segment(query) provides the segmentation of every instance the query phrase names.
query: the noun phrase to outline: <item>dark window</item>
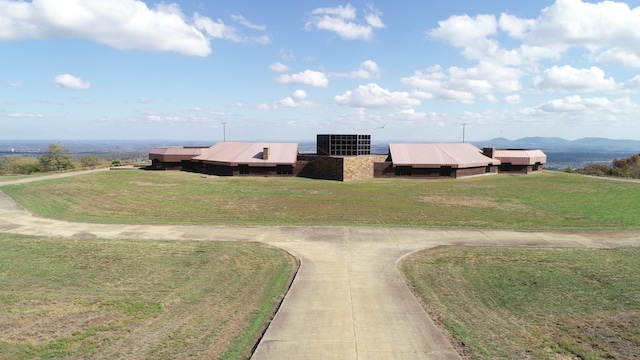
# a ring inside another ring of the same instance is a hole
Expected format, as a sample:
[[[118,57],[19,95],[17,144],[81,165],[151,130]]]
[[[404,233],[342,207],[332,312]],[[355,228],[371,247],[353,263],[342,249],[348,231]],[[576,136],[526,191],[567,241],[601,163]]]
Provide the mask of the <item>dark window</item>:
[[[249,165],[247,164],[239,164],[238,167],[240,176],[241,175],[247,175],[250,173],[249,169]]]
[[[442,166],[440,169],[440,176],[445,177],[450,177],[452,173],[452,167],[450,166]]]
[[[412,174],[412,167],[410,166],[399,166],[395,167],[396,176],[411,176]]]
[[[278,165],[276,166],[277,174],[285,175],[283,174],[292,174],[293,172],[293,167],[290,165]]]

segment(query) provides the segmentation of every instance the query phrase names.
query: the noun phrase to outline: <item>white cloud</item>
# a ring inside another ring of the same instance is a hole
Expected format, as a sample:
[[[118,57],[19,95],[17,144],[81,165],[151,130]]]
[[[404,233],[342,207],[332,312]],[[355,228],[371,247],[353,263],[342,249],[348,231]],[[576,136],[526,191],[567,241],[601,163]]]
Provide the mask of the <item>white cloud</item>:
[[[334,97],[334,101],[337,105],[355,107],[374,108],[390,107],[403,108],[417,106],[421,105],[420,100],[412,96],[407,92],[392,92],[379,86],[375,83],[371,83],[366,85],[361,85],[353,91],[349,90],[342,95],[338,95]]]
[[[364,40],[372,40],[374,35],[374,29],[384,28],[385,26],[381,18],[381,12],[370,5],[365,13],[365,23],[357,23],[353,21],[357,20],[356,10],[350,3],[345,6],[340,5],[336,7],[322,8],[317,8],[310,13],[310,17],[304,26],[308,30],[314,28],[334,32],[344,39],[349,40],[361,39]]]
[[[514,66],[528,65],[535,68],[537,61],[549,59],[558,60],[571,49],[578,49],[588,52],[594,60],[608,64],[640,67],[640,29],[637,25],[640,21],[640,6],[632,9],[624,2],[607,1],[590,3],[579,0],[557,0],[554,4],[542,10],[536,19],[525,19],[509,14],[503,13],[497,22],[494,15],[479,15],[472,17],[465,15],[456,15],[440,22],[438,27],[427,32],[431,38],[440,40],[462,49],[462,54],[469,59],[494,62]],[[503,48],[498,41],[501,31],[521,42],[511,49]]]
[[[449,17],[446,21],[438,21],[439,27],[430,31],[429,34],[433,38],[442,40],[457,47],[463,47],[475,44],[478,40],[486,38],[487,36],[496,34],[497,30],[497,22],[494,15],[479,15],[474,18],[472,18],[467,15],[457,15]]]
[[[235,27],[226,25],[221,19],[214,21],[210,18],[201,16],[196,13],[194,16],[194,24],[196,28],[203,31],[212,38],[216,38],[228,40],[239,43],[269,44],[271,41],[269,35],[249,36],[240,35]]]
[[[380,77],[380,73],[381,71],[377,63],[371,60],[367,60],[359,65],[359,69],[346,73],[333,73],[329,76],[336,77],[340,77],[362,79],[375,79]]]
[[[480,62],[478,66],[465,69],[457,67],[451,67],[444,72],[440,66],[429,67],[426,72],[415,71],[413,76],[402,78],[402,82],[406,85],[422,90],[427,93],[420,96],[469,104],[474,102],[475,94],[493,95],[493,93],[515,92],[521,90],[519,78],[525,74],[521,70],[511,67],[506,67],[498,64],[486,62]],[[490,100],[491,96],[484,96]]]
[[[21,88],[25,86],[22,83],[18,82],[14,82],[7,84],[8,87],[17,88]]]
[[[246,27],[255,30],[265,31],[267,26],[254,24],[243,17],[245,16],[239,15],[231,15],[232,20],[233,20]]]
[[[272,64],[268,67],[272,70],[279,73],[286,72],[290,71],[291,69],[290,67],[279,62],[277,62]]]
[[[543,74],[534,78],[534,86],[540,90],[553,92],[557,91],[580,92],[613,91],[619,89],[619,86],[612,77],[606,78],[603,70],[594,66],[588,69],[577,69],[567,65],[563,66],[553,66],[552,68],[545,70]]]
[[[241,36],[235,27],[225,25],[221,20],[215,21],[195,13],[191,19],[183,14],[179,5],[162,3],[150,8],[141,0],[34,0],[30,2],[22,1],[0,0],[0,41],[16,41],[27,39],[82,38],[111,46],[118,49],[139,49],[159,51],[170,51],[193,56],[206,56],[211,53],[210,38],[218,38],[241,42],[266,44],[270,42],[268,35],[250,36]],[[232,18],[253,30],[263,30],[261,26],[252,24],[239,15]]]
[[[291,60],[295,59],[295,56],[292,50],[283,48],[282,47],[279,51],[279,53],[280,57],[284,60]]]
[[[631,114],[639,106],[628,97],[611,100],[605,97],[600,97],[584,98],[579,95],[574,95],[559,99],[550,100],[536,106],[523,109],[522,112],[527,115],[536,115],[552,113],[559,113],[567,115],[595,115],[594,119],[598,119],[597,115],[601,116],[606,115],[612,115]]]
[[[260,103],[257,107],[264,110],[274,110],[280,107],[293,108],[305,108],[316,107],[317,105],[312,102],[307,100],[307,95],[304,90],[298,89],[290,96],[275,102],[271,103]]]
[[[33,38],[40,39],[73,37],[87,39],[112,46],[118,49],[144,49],[160,51],[173,51],[188,55],[207,56],[211,51],[208,39],[196,28],[185,20],[177,5],[161,5],[150,9],[144,2],[136,0],[111,1],[107,0],[34,0],[30,2],[0,0],[0,21],[3,25],[0,31],[0,40],[11,41]]]
[[[640,54],[631,52],[630,51],[618,48],[611,48],[613,49],[608,49],[602,52],[595,57],[595,60],[604,64],[617,65],[628,67],[640,67]]]
[[[43,118],[44,116],[43,114],[35,113],[10,113],[5,115],[8,117],[15,118]]]
[[[634,77],[627,82],[624,87],[627,89],[636,89],[640,88],[640,75],[638,75]]]
[[[522,38],[525,34],[531,30],[535,24],[535,20],[529,19],[522,19],[510,14],[502,13],[498,23],[501,30],[506,31],[511,37],[516,38]]]
[[[277,83],[282,84],[300,84],[321,87],[327,87],[329,83],[327,76],[321,72],[310,70],[306,70],[296,74],[284,74],[279,76],[276,80]]]
[[[54,77],[54,82],[59,85],[63,87],[78,90],[88,90],[90,87],[90,83],[83,81],[82,79],[69,74],[62,74]]]

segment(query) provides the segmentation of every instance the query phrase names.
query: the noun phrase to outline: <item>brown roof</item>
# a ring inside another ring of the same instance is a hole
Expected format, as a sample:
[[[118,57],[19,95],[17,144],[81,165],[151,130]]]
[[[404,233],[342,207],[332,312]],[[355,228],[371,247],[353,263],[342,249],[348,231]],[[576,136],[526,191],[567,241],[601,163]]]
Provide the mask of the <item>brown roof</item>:
[[[451,143],[447,144],[389,144],[391,158],[394,166],[411,166],[417,168],[439,168],[443,166],[449,166],[453,168],[462,168],[475,167],[500,164],[499,160],[490,158],[483,155],[480,149],[468,143]]]
[[[164,162],[180,162],[183,160],[189,160],[204,153],[204,151],[209,147],[195,147],[173,146],[168,147],[158,147],[151,150],[149,154],[149,160],[158,160]]]
[[[498,159],[503,163],[510,163],[514,165],[533,165],[537,163],[541,163],[542,164],[546,163],[547,157],[545,153],[540,150],[508,150],[496,149],[494,152],[494,158]]]
[[[205,151],[202,155],[196,157],[192,160],[201,161],[206,163],[230,166],[236,166],[239,164],[246,164],[250,166],[271,167],[278,165],[293,165],[297,162],[298,148],[298,143],[278,143],[258,142],[254,143],[246,142],[219,142]],[[263,159],[263,153],[265,148],[269,148],[270,153],[268,159]]]

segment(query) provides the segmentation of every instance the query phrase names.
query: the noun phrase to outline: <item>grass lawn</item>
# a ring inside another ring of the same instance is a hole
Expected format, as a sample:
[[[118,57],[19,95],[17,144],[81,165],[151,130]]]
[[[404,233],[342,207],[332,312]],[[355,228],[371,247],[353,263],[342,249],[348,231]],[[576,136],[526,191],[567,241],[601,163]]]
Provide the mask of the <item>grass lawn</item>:
[[[236,359],[247,358],[280,301],[297,266],[295,260],[281,251],[260,245],[223,242],[155,241],[45,238],[0,234],[0,359],[113,359],[117,358],[136,359],[208,358]]]
[[[404,259],[399,266],[434,321],[446,329],[459,351],[472,359],[556,359],[560,358],[601,359],[640,359],[640,259],[640,249],[581,250],[441,247],[416,253]]]
[[[134,171],[110,171],[75,177],[18,185],[0,185],[0,189],[36,214],[51,218],[83,222],[110,223],[263,225],[321,225],[400,226],[442,228],[469,228],[535,230],[569,230],[640,229],[640,204],[637,200],[640,193],[640,183],[610,181],[557,172],[549,172],[526,176],[496,175],[454,180],[396,179],[376,179],[346,183],[298,178],[224,177],[210,178],[197,174],[183,172],[138,170]]]

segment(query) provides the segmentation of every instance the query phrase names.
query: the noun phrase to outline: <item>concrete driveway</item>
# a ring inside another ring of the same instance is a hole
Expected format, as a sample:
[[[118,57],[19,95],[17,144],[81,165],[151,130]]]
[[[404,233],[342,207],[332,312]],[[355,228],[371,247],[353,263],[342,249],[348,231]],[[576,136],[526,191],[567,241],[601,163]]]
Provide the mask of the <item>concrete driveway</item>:
[[[542,233],[502,231],[441,231],[399,228],[323,227],[242,227],[208,226],[111,225],[75,223],[35,217],[0,191],[0,232],[45,236],[118,238],[221,241],[254,241],[266,243],[286,250],[300,259],[301,267],[279,310],[251,358],[259,359],[459,359],[460,357],[434,324],[405,284],[396,268],[397,261],[411,252],[440,245],[559,247],[587,248],[604,247],[603,243],[575,234]]]

